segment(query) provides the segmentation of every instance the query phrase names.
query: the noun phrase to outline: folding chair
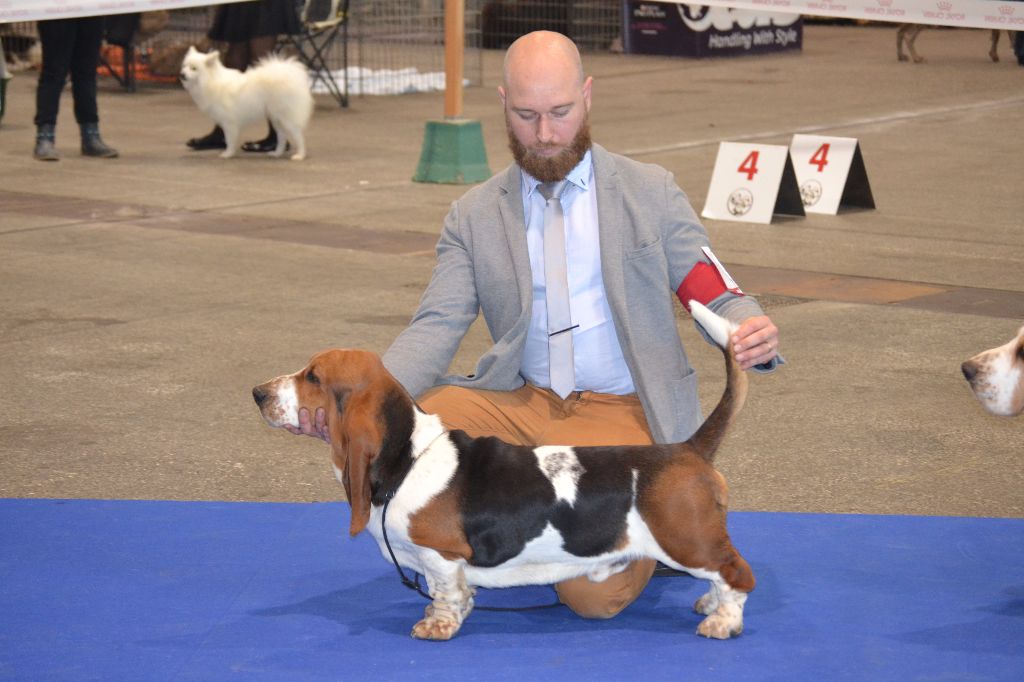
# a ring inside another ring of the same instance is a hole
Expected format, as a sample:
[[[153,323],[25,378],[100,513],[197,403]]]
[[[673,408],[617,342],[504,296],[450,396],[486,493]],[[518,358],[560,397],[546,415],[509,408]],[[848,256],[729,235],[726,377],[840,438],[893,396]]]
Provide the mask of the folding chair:
[[[132,92],[136,91],[136,33],[140,24],[141,13],[130,13],[109,16],[105,18],[104,35],[104,40],[109,46],[121,48],[122,54],[120,73],[101,50],[99,64],[126,90]]]
[[[349,0],[299,0],[303,2],[300,16],[303,32],[293,36],[285,36],[283,40],[284,46],[294,46],[297,58],[307,66],[312,76],[314,86],[317,81],[321,82],[342,107],[348,107],[347,49],[348,45],[348,36]],[[341,41],[343,87],[339,87],[328,65],[328,52],[337,40]]]

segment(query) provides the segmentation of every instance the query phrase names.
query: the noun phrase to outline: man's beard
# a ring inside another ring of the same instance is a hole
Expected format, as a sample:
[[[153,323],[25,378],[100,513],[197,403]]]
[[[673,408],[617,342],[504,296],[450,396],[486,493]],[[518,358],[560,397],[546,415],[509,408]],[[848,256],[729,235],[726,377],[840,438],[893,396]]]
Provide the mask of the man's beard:
[[[525,147],[517,138],[511,128],[506,117],[506,125],[510,149],[516,162],[522,169],[541,182],[555,182],[563,180],[568,174],[583,158],[591,146],[591,141],[588,117],[583,120],[571,143],[554,156],[544,157],[536,154]]]

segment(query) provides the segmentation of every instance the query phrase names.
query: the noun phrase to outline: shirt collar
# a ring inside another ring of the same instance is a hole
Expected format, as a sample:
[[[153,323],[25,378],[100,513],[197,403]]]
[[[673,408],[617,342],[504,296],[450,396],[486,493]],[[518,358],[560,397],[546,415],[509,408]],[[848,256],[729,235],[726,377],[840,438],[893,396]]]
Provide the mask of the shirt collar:
[[[586,191],[589,187],[592,180],[593,172],[592,151],[588,150],[581,161],[572,169],[566,177],[567,181],[578,188],[582,191]],[[524,170],[521,170],[523,185],[526,195],[529,196],[535,191],[540,182]]]

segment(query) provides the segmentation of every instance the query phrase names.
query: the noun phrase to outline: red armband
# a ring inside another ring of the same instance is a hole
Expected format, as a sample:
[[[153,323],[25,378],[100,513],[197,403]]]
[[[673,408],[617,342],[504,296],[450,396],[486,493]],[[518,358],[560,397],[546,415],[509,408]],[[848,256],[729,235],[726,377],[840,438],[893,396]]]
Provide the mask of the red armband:
[[[709,249],[705,247],[704,252],[711,259],[712,263],[698,262],[686,276],[676,292],[684,307],[689,311],[689,301],[694,300],[706,305],[722,294],[728,291],[740,295],[744,295],[742,291],[720,264]]]

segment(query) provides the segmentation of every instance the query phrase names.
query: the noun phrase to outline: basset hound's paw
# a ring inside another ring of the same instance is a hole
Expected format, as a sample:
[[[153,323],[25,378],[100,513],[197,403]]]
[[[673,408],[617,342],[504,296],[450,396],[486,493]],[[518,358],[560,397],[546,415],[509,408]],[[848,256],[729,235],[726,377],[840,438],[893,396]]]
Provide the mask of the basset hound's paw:
[[[412,629],[411,636],[418,639],[425,639],[442,641],[451,639],[460,629],[461,623],[455,621],[447,618],[441,618],[428,616],[416,624]]]
[[[743,629],[742,619],[737,619],[717,613],[707,616],[707,618],[698,625],[697,634],[708,638],[723,639],[728,639],[742,633]]]

